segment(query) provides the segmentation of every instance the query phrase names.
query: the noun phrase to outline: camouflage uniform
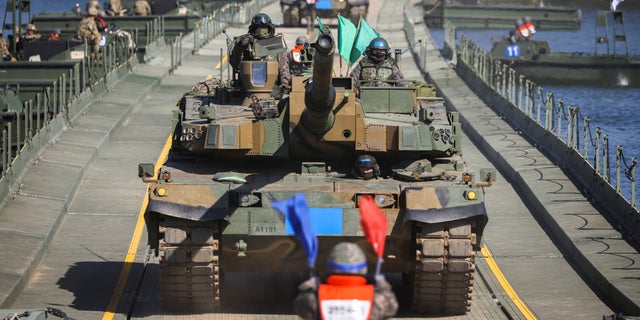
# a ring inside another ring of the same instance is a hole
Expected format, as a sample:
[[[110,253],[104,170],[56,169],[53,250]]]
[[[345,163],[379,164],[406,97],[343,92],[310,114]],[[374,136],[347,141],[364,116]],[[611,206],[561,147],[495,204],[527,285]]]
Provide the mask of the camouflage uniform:
[[[27,41],[40,40],[42,36],[36,32],[37,30],[34,24],[28,24],[27,27],[27,31],[25,34],[21,35],[21,40]]]
[[[401,80],[405,78],[396,63],[394,59],[390,57],[378,63],[366,56],[365,56],[353,69],[350,75],[354,81],[354,86],[357,90],[360,86],[360,80],[367,80],[366,86],[391,86],[395,84],[383,81],[385,80]],[[379,82],[371,82],[371,80],[384,80]]]
[[[101,34],[99,31],[95,21],[95,15],[97,9],[93,8],[89,11],[89,15],[84,18],[78,23],[76,31],[77,35],[80,39],[86,39],[88,43],[92,44],[92,50],[91,54],[94,58],[99,51],[100,47]]]
[[[104,15],[105,11],[104,10],[100,4],[98,0],[89,0],[86,6],[86,11],[89,12],[91,8],[95,8],[97,10],[97,14],[95,15]]]
[[[364,254],[356,244],[343,242],[335,246],[332,250],[328,259],[329,279],[333,275],[361,278],[366,274],[366,259]],[[399,306],[397,300],[390,284],[385,279],[383,275],[376,277],[369,319],[374,320],[388,319],[394,316],[397,311]],[[310,278],[304,282],[298,287],[299,293],[294,302],[294,307],[295,313],[303,319],[308,320],[321,319],[318,296],[318,292],[319,282],[317,278]],[[336,252],[339,252],[338,256],[343,256],[343,262],[351,266],[359,261],[363,263],[363,269],[346,271],[340,273],[332,268],[340,258],[334,259]],[[344,262],[344,257],[348,260]]]
[[[10,60],[11,58],[11,54],[9,50],[9,45],[7,41],[2,37],[2,33],[0,33],[0,56],[1,54],[3,60]]]
[[[110,0],[109,3],[107,14],[111,16],[120,16],[124,15],[125,10],[123,8],[120,0]]]
[[[151,8],[147,0],[136,0],[134,10],[135,15],[146,16],[151,14],[152,12]]]

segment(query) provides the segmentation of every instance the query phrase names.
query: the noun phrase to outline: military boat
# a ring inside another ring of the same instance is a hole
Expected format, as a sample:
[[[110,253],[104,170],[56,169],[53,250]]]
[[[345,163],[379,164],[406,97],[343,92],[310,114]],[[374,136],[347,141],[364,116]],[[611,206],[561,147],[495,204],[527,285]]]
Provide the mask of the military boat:
[[[451,21],[459,29],[491,29],[512,27],[516,20],[528,16],[535,22],[536,28],[544,30],[565,29],[579,29],[582,16],[581,12],[578,8],[563,6],[553,6],[527,5],[511,3],[497,3],[473,1],[451,0],[423,0],[424,20],[428,27],[437,28],[442,28],[445,20]]]
[[[623,23],[622,12],[599,11],[597,17],[597,26],[607,26],[608,15],[612,13],[614,22],[613,35],[609,35],[598,32],[596,27],[596,48],[594,54],[583,53],[557,52],[552,51],[547,41],[525,40],[513,41],[509,37],[493,43],[491,54],[493,58],[504,62],[531,80],[539,84],[558,85],[626,86],[640,86],[640,56],[629,55]],[[625,45],[626,50],[622,53],[615,51],[621,44]],[[599,51],[606,45],[606,50]]]

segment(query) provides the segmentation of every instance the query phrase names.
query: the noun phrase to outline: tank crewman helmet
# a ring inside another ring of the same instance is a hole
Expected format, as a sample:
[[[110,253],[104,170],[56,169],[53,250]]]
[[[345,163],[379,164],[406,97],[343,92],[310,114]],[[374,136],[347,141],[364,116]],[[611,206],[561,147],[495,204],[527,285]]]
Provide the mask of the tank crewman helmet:
[[[251,23],[249,27],[249,33],[259,39],[263,39],[271,37],[275,34],[275,26],[272,22],[270,17],[266,14],[262,13],[258,13],[252,18]]]
[[[34,24],[29,23],[28,25],[27,23],[26,30],[29,31],[35,31],[33,32],[37,31],[37,30]]]
[[[330,274],[348,274],[365,275],[367,272],[367,261],[363,252],[357,244],[348,242],[342,242],[334,246],[327,259],[327,269]]]
[[[390,54],[390,48],[387,41],[383,38],[376,38],[372,40],[367,48],[367,54],[369,58],[375,61],[379,62],[383,60],[388,58]]]
[[[88,15],[93,16],[97,16],[98,14],[98,12],[97,8],[93,7],[90,7],[88,10]]]
[[[376,159],[371,155],[360,155],[357,159],[355,164],[357,176],[367,180],[378,177],[380,173],[380,169]]]
[[[299,36],[296,40],[295,45],[297,46],[301,46],[303,47],[309,43],[307,38],[304,36]]]

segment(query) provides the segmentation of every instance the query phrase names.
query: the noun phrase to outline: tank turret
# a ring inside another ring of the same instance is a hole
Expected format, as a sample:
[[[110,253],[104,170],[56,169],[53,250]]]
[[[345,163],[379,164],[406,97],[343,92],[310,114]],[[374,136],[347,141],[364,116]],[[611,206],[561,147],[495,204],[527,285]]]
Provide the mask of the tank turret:
[[[323,32],[320,36],[315,44],[314,66],[312,79],[307,85],[305,89],[305,98],[304,100],[306,108],[303,114],[302,122],[305,129],[311,133],[320,135],[326,133],[333,126],[335,119],[332,110],[336,96],[336,91],[332,84],[333,57],[335,46],[335,42],[331,34],[327,32]]]

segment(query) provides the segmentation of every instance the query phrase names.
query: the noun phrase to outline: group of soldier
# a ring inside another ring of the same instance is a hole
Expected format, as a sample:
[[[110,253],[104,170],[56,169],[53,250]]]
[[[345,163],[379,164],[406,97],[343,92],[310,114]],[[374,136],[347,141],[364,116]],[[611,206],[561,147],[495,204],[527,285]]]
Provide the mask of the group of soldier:
[[[343,242],[335,246],[330,253],[327,262],[327,276],[322,280],[314,275],[298,287],[299,293],[294,302],[294,311],[303,319],[309,320],[324,319],[387,319],[393,317],[398,309],[398,303],[391,286],[382,275],[376,275],[373,279],[367,275],[367,259],[358,245],[354,243]],[[391,56],[388,42],[382,38],[376,38],[371,41],[363,56],[349,75],[353,78],[356,92],[361,84],[369,86],[402,86],[403,75],[396,62]],[[260,13],[253,17],[247,34],[234,38],[231,48],[229,59],[232,68],[237,72],[243,60],[271,60],[275,57],[257,57],[253,47],[253,40],[263,40],[276,36],[275,27],[268,15]],[[292,76],[302,75],[310,65],[302,56],[302,52],[309,47],[309,41],[304,35],[296,39],[295,47],[291,50],[277,54],[279,73],[279,84],[281,88],[290,89]],[[369,155],[363,155],[356,162],[357,170],[356,175],[363,179],[375,179],[380,171],[374,158]]]
[[[105,14],[111,16],[122,16],[128,11],[122,7],[121,0],[109,0],[107,12],[103,9],[98,0],[89,0],[86,7],[86,15],[78,24],[76,28],[76,37],[81,40],[86,40],[91,47],[91,56],[96,57],[99,52],[102,34],[108,31],[108,27],[104,19]],[[0,57],[5,61],[20,59],[20,52],[25,42],[43,40],[42,34],[38,33],[34,23],[27,24],[25,32],[21,35],[19,29],[15,30],[14,34],[20,34],[15,40],[15,47],[12,48],[9,41],[3,37],[3,28],[0,28]],[[133,11],[135,15],[144,16],[152,14],[152,10],[150,5],[147,0],[136,0]],[[61,29],[55,28],[46,39],[50,41],[59,41],[61,33]],[[78,2],[72,10],[72,11],[79,15],[83,13]]]
[[[353,69],[350,75],[354,80],[354,87],[357,93],[362,81],[371,86],[378,86],[393,85],[404,86],[401,81],[404,77],[396,62],[391,56],[391,52],[388,42],[382,38],[375,38],[369,44],[363,57]],[[233,70],[238,70],[240,62],[244,60],[259,60],[267,57],[255,57],[252,39],[265,39],[275,36],[275,26],[268,15],[260,13],[254,16],[251,23],[247,34],[235,38],[230,54],[229,60]],[[278,54],[276,58],[279,66],[279,83],[282,88],[290,89],[292,76],[299,76],[310,67],[310,62],[302,59],[301,52],[310,45],[306,36],[301,36],[296,39],[295,47],[291,51]]]

